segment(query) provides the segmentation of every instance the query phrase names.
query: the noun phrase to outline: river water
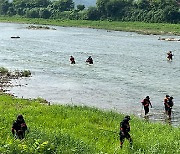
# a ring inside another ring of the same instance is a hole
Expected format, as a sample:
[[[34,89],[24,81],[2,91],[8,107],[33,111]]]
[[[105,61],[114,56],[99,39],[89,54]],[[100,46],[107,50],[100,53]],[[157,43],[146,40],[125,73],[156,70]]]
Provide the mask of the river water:
[[[13,84],[17,85],[21,84],[23,86],[17,86],[9,88],[10,92],[19,97],[30,98],[42,97],[52,103],[84,105],[96,107],[103,109],[113,110],[127,114],[141,115],[143,111],[140,101],[149,94],[153,107],[149,112],[155,120],[162,120],[164,111],[163,100],[166,94],[174,96],[173,119],[172,123],[179,126],[180,114],[180,42],[170,41],[160,41],[157,37],[171,37],[180,38],[177,36],[142,35],[131,32],[124,32],[101,30],[84,28],[64,27],[60,27],[52,26],[57,30],[39,30],[27,29],[28,24],[0,23],[0,66],[5,67],[11,70],[30,70],[32,73],[32,77],[13,81]],[[166,51],[173,50],[174,56],[172,63],[166,60]],[[84,61],[91,55],[95,63],[92,65],[87,65]],[[75,58],[76,62],[75,66],[70,64],[69,59],[72,54]],[[11,36],[20,36],[20,39],[12,39]]]

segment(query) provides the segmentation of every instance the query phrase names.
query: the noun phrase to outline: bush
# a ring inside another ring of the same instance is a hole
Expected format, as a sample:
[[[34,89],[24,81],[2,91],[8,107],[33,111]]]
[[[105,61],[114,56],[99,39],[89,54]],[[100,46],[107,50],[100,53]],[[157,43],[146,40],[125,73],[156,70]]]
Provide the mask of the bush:
[[[4,75],[8,73],[9,72],[8,69],[4,68],[5,67],[0,67],[0,74]]]

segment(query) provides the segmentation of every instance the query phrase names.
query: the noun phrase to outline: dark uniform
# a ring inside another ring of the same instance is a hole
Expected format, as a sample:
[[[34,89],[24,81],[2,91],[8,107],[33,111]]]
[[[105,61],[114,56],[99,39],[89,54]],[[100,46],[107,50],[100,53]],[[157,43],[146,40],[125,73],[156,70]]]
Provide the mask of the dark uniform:
[[[141,102],[144,107],[145,113],[146,116],[149,112],[149,105],[150,105],[152,109],[152,104],[151,104],[149,96],[145,96],[147,97]]]
[[[89,57],[86,61],[87,63],[92,64],[93,64],[93,60],[91,56],[89,56]]]
[[[130,130],[129,119],[130,121],[130,116],[125,116],[125,117],[121,123],[120,124],[120,134],[119,132],[120,138],[120,145],[121,149],[124,142],[125,138],[129,140],[130,144],[131,147],[132,145],[132,140],[130,134],[129,135]]]
[[[25,137],[25,131],[27,130],[27,126],[22,115],[18,115],[16,122],[15,120],[12,126],[12,134],[16,136],[17,138],[22,139]]]
[[[169,98],[171,96],[167,95],[166,96],[164,99],[164,101],[165,113],[168,114],[168,112],[169,106],[168,108],[169,104],[168,106]]]
[[[167,101],[164,102],[166,114],[170,117],[168,118],[171,118],[172,108],[173,104],[174,105],[173,101],[173,97],[169,97],[171,98],[165,99]]]
[[[70,59],[71,64],[75,64],[75,60],[73,56],[71,56]]]
[[[173,55],[171,51],[170,50],[167,54],[167,58],[168,60],[172,60]]]

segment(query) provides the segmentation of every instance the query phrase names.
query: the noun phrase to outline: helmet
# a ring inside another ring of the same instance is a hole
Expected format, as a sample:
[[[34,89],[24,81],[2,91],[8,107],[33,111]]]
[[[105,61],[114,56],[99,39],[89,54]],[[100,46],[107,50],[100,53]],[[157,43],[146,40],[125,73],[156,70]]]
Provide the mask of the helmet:
[[[147,96],[146,95],[146,99],[149,99],[151,97]]]
[[[174,99],[171,95],[170,99]]]
[[[23,119],[23,116],[22,115],[18,115],[17,118],[18,119]]]
[[[125,116],[125,119],[130,120],[131,120],[129,115]]]

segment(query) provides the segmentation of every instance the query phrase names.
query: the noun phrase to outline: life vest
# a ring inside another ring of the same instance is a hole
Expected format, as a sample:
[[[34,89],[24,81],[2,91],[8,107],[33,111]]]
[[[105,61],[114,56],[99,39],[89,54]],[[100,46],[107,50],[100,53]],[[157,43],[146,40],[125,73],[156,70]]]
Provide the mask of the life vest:
[[[74,61],[74,57],[72,57],[71,56],[70,61]]]
[[[148,106],[149,106],[150,102],[149,100],[145,98],[141,103],[143,104],[141,105]]]
[[[130,125],[128,121],[124,120],[120,123],[120,131],[123,132],[128,133],[130,130]]]
[[[166,97],[165,96],[164,103],[165,105],[169,105],[168,104],[169,99]]]

